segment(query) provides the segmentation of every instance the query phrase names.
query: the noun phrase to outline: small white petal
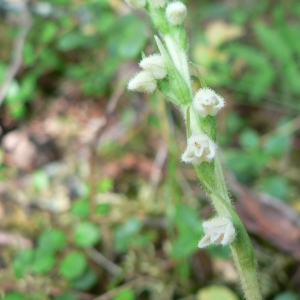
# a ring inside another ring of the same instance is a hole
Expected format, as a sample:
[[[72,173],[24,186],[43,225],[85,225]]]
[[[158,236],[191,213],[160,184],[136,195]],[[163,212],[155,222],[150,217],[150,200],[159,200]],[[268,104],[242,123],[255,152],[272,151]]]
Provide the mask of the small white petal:
[[[146,0],[125,0],[127,4],[134,8],[142,9],[143,8],[146,6]]]
[[[128,85],[128,89],[130,90],[147,93],[151,93],[154,92],[157,86],[156,80],[155,79],[151,73],[147,71],[143,71],[141,72],[140,72],[134,77],[129,81]]]
[[[141,60],[140,64],[140,67],[149,72],[157,79],[161,79],[165,77],[167,74],[167,72],[165,64],[163,57],[159,54],[156,54],[149,56]]]
[[[182,2],[178,1],[168,4],[166,11],[166,16],[169,22],[174,25],[178,25],[182,24],[186,17],[187,12],[187,8],[186,7]]]
[[[161,8],[165,6],[168,1],[169,0],[150,0],[152,4],[155,8]]]
[[[205,117],[208,115],[215,116],[220,109],[225,106],[225,102],[223,98],[210,88],[201,88],[196,94],[193,100],[193,104],[194,108],[198,111],[201,116],[201,117]]]
[[[234,241],[236,235],[234,226],[230,218],[221,216],[223,217],[217,217],[211,220],[207,221],[203,223],[203,227],[205,234],[205,236],[199,241],[198,246],[199,248],[203,248],[209,245],[214,244],[220,244],[224,245],[229,244]]]
[[[211,162],[214,158],[216,154],[216,150],[217,148],[215,144],[206,134],[202,133],[203,134],[193,135],[189,138],[187,143],[187,147],[185,151],[182,155],[182,161],[183,161],[187,163],[199,164],[203,162],[204,161]]]

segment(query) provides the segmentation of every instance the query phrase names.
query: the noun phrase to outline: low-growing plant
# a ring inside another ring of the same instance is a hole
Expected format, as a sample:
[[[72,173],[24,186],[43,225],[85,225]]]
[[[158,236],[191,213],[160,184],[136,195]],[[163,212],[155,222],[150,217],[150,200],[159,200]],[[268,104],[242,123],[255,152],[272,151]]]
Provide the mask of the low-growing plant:
[[[219,150],[217,144],[217,130],[216,115],[225,106],[225,100],[213,90],[207,87],[200,73],[196,70],[201,87],[198,91],[194,91],[191,79],[190,65],[187,52],[188,48],[187,35],[183,24],[187,14],[187,7],[181,1],[171,2],[164,0],[125,0],[128,4],[135,8],[146,10],[151,17],[155,27],[159,32],[160,37],[154,36],[160,53],[147,56],[143,55],[139,65],[143,70],[136,74],[128,83],[129,90],[147,93],[152,93],[157,89],[161,91],[163,95],[179,109],[186,123],[187,141],[187,146],[181,157],[182,161],[193,165],[202,186],[210,197],[212,205],[217,213],[217,216],[207,221],[203,222],[204,236],[199,242],[198,247],[203,248],[213,244],[230,245],[231,251],[246,299],[259,300],[261,296],[257,275],[253,248],[245,227],[235,211],[228,193],[219,156]]]

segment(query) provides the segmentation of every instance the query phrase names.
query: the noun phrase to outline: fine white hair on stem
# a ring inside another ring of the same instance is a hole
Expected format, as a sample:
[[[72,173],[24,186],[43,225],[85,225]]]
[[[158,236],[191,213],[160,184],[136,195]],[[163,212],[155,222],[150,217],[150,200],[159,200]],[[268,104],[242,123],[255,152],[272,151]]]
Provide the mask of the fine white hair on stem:
[[[224,107],[225,103],[224,99],[213,90],[209,88],[203,88],[199,89],[194,97],[193,102],[193,107],[198,111],[200,115],[204,118],[208,115],[215,116],[222,107]]]
[[[222,216],[220,216],[208,221],[207,221],[203,223],[203,227],[205,234],[205,236],[199,241],[198,246],[199,248],[203,248],[210,245],[215,244],[220,244],[225,245],[229,244],[234,241],[236,234],[235,229],[232,222],[230,218]]]
[[[182,155],[182,161],[186,162],[187,163],[199,164],[205,161],[210,162],[215,158],[217,146],[206,134],[202,133],[199,133],[201,134],[193,135],[189,138],[187,143],[187,147],[185,151]]]

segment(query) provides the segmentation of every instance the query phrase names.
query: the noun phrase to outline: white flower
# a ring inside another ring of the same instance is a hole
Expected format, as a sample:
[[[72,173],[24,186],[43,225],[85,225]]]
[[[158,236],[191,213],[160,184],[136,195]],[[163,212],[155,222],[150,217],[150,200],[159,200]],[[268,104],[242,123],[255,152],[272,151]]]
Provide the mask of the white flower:
[[[224,107],[225,103],[224,99],[213,90],[209,88],[202,88],[200,89],[199,89],[195,96],[193,100],[193,104],[194,108],[198,111],[201,116],[201,117],[205,117],[208,115],[215,116],[219,110],[223,107]]]
[[[234,240],[236,235],[234,226],[230,218],[221,216],[223,217],[217,217],[211,220],[207,221],[203,223],[203,227],[205,234],[205,236],[199,241],[198,246],[199,248],[203,248],[209,245],[214,244],[220,244],[224,245],[229,244]]]
[[[161,8],[165,6],[168,1],[169,0],[151,0],[152,5],[156,8]]]
[[[158,54],[154,54],[154,55],[146,57],[147,58],[142,59],[139,65],[140,65],[140,67],[149,72],[157,79],[161,79],[165,77],[167,74],[167,72],[165,64],[162,56]]]
[[[203,162],[204,161],[210,162],[214,159],[216,152],[216,148],[217,148],[215,144],[206,134],[202,133],[201,134],[193,135],[189,138],[187,143],[187,147],[185,151],[182,155],[182,161],[189,163],[199,164]]]
[[[179,1],[178,1],[168,4],[166,11],[166,16],[169,22],[174,25],[178,25],[182,24],[185,18],[186,18],[187,10],[186,6],[181,2]]]
[[[138,8],[141,9],[145,7],[146,5],[146,0],[125,0],[127,4],[128,4],[134,8]]]
[[[156,80],[150,72],[146,71],[142,71],[137,74],[129,81],[128,85],[128,89],[130,90],[147,93],[153,93],[157,86]]]

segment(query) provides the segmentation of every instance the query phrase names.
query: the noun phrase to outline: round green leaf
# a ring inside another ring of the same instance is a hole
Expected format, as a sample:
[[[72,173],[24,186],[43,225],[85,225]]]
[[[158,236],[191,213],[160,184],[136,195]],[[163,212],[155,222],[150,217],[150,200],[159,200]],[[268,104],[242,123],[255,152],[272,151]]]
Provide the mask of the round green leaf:
[[[90,208],[89,205],[88,201],[84,199],[80,199],[75,201],[74,201],[73,205],[72,203],[71,211],[73,215],[79,218],[85,218],[89,213]]]
[[[51,253],[45,252],[41,250],[37,250],[35,253],[34,259],[32,264],[31,267],[32,272],[40,274],[49,272],[52,268],[55,262],[55,258]]]
[[[85,256],[79,252],[73,251],[67,255],[61,263],[59,269],[62,276],[70,280],[74,280],[79,278],[83,275],[85,271],[87,266],[87,262]]]
[[[72,285],[73,289],[78,290],[84,291],[89,289],[95,284],[97,280],[97,276],[95,272],[91,269],[89,268],[81,277],[72,283]]]
[[[31,265],[34,256],[34,252],[33,249],[23,249],[18,253],[13,262],[13,269],[16,277],[19,279],[23,277]]]
[[[46,252],[54,252],[62,249],[64,246],[66,242],[66,237],[63,231],[55,229],[53,229],[49,231],[48,230],[43,232],[40,236],[38,242],[38,244],[39,248]]]
[[[4,300],[23,300],[26,298],[19,292],[10,292],[12,293],[8,293],[4,296],[5,297],[0,299]]]
[[[212,285],[212,286],[205,288],[201,289],[197,294],[196,300],[218,300],[220,299],[225,300],[237,300],[239,299],[235,293],[233,292],[228,288],[224,286]]]
[[[83,248],[90,247],[97,243],[100,239],[100,234],[98,226],[96,224],[89,222],[82,222],[77,225],[75,229],[74,238],[77,245],[83,247]]]
[[[134,300],[135,298],[135,296],[134,291],[130,288],[125,288],[119,292],[114,296],[113,300]]]

